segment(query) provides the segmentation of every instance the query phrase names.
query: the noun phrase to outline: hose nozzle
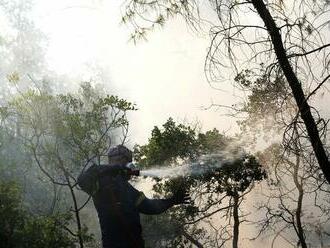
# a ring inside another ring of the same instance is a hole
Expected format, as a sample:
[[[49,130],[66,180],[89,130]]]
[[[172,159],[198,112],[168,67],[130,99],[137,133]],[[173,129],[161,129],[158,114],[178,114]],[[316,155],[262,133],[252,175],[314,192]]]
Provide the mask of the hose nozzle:
[[[138,169],[137,168],[136,164],[135,164],[131,162],[125,165],[127,166],[125,167],[129,168],[128,175],[133,176],[139,176],[140,174],[140,170]]]
[[[131,170],[129,173],[130,175],[135,176],[139,176],[140,174],[140,170],[136,169],[135,170]]]

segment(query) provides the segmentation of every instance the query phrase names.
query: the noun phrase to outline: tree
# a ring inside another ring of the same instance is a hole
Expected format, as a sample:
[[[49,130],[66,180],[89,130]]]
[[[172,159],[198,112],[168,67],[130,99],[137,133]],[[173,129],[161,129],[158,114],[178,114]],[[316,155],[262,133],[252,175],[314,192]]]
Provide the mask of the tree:
[[[163,130],[160,130],[156,125],[153,129],[151,133],[151,137],[149,140],[147,145],[139,146],[140,145],[135,146],[134,153],[135,159],[139,161],[142,165],[146,167],[160,164],[169,163],[175,163],[177,159],[193,159],[197,152],[198,148],[198,142],[196,138],[196,134],[194,129],[189,126],[186,126],[182,124],[176,124],[170,117],[163,126]]]
[[[77,196],[77,186],[76,177],[91,162],[99,164],[113,141],[115,132],[120,136],[120,131],[123,131],[122,142],[126,136],[128,125],[125,112],[135,109],[134,105],[123,99],[110,95],[106,95],[96,91],[89,83],[83,83],[79,94],[53,95],[45,91],[33,88],[15,97],[3,110],[7,112],[8,131],[19,137],[44,176],[42,179],[51,182],[54,187],[62,187],[67,189],[66,193],[71,197],[71,204],[67,204],[67,210],[74,213],[76,224],[76,232],[66,228],[79,242],[80,247],[84,247],[84,241],[88,241],[87,228],[83,226],[79,213],[89,200],[90,196],[85,202],[80,202]],[[17,121],[21,130],[9,128]],[[55,193],[54,200],[57,197]]]
[[[214,129],[205,133],[196,134],[189,126],[177,125],[170,119],[163,125],[163,129],[155,127],[147,145],[136,147],[136,160],[144,166],[149,167],[148,161],[152,161],[161,166],[175,165],[180,160],[189,163],[199,160],[202,155],[214,157],[207,162],[210,166],[217,161],[216,155],[223,153],[228,153],[232,156],[227,164],[215,169],[196,176],[187,175],[187,177],[164,181],[159,181],[153,186],[157,195],[166,195],[183,186],[190,191],[196,205],[190,206],[183,211],[177,208],[170,211],[168,216],[161,216],[161,229],[167,234],[165,239],[159,239],[163,243],[157,243],[158,246],[162,245],[174,247],[181,245],[185,240],[198,247],[208,246],[213,247],[222,247],[231,239],[234,247],[238,247],[240,225],[244,220],[241,206],[245,197],[252,189],[255,182],[263,180],[267,175],[253,155],[242,154],[240,148],[230,146],[234,140],[226,137]],[[214,223],[210,218],[218,213],[222,218],[221,222],[227,224]],[[167,228],[163,223],[170,223],[171,229]],[[205,225],[209,226],[209,230],[205,230]],[[155,222],[148,220],[154,226]],[[187,156],[186,150],[190,151]],[[204,225],[199,225],[202,221]]]
[[[17,1],[19,0],[8,1],[0,0],[0,10],[4,25],[3,30],[0,35],[0,55],[5,58],[0,63],[1,70],[2,72],[0,76],[1,84],[1,93],[0,97],[1,103],[5,103],[5,97],[10,97],[10,82],[8,82],[7,78],[11,78],[13,79],[18,77],[22,78],[24,82],[19,85],[21,90],[26,89],[33,79],[34,78],[41,78],[44,71],[45,73],[45,51],[46,37],[35,24],[31,14],[34,6],[33,1],[29,0],[25,1]]]
[[[281,75],[270,81],[264,76],[259,77],[255,80],[251,80],[250,71],[244,71],[235,78],[236,82],[244,89],[248,89],[251,93],[248,97],[248,101],[239,109],[246,114],[246,118],[239,123],[244,133],[248,132],[257,137],[262,133],[270,137],[272,144],[262,152],[259,158],[267,168],[269,175],[267,191],[263,194],[264,198],[257,211],[264,210],[265,216],[261,222],[261,233],[269,229],[274,234],[272,243],[272,247],[280,237],[292,245],[299,245],[303,247],[308,247],[308,242],[313,243],[316,235],[315,226],[326,226],[328,221],[326,204],[326,188],[325,179],[319,176],[321,170],[316,164],[315,157],[311,155],[312,151],[306,139],[304,130],[301,126],[301,120],[296,118],[297,108],[293,98]],[[281,144],[274,142],[273,135],[279,132],[284,134]],[[321,238],[325,234],[317,228]],[[266,115],[267,119],[262,117]],[[321,242],[325,241],[320,238]]]
[[[12,181],[2,181],[0,184],[0,237],[2,247],[7,248],[22,247],[26,248],[31,247],[35,248],[50,247],[74,247],[74,241],[64,228],[61,227],[68,225],[71,217],[67,215],[34,216],[26,210],[23,202],[21,189],[19,185]]]
[[[288,4],[281,1],[271,1],[265,2],[261,0],[235,1],[228,1],[224,0],[218,1],[210,0],[210,4],[213,12],[217,16],[216,20],[211,19],[210,22],[216,22],[210,29],[211,37],[210,47],[206,56],[205,69],[207,77],[210,82],[222,80],[225,75],[233,73],[234,77],[243,70],[248,69],[255,72],[256,76],[262,73],[269,81],[281,75],[289,89],[298,110],[293,121],[301,119],[309,141],[326,180],[330,183],[330,163],[322,141],[326,128],[326,122],[318,115],[317,110],[310,105],[310,100],[330,78],[329,71],[329,53],[328,32],[327,28],[328,22],[327,18],[323,18],[324,14],[328,12],[329,6],[328,1],[296,1]],[[162,25],[173,16],[178,15],[182,16],[188,24],[196,28],[201,24],[203,19],[200,15],[201,6],[195,0],[173,1],[137,1],[127,0],[123,22],[129,23],[134,27],[133,39],[137,39],[146,35],[148,31]],[[315,65],[322,65],[321,69]]]
[[[326,210],[320,206],[327,204],[326,199],[328,193],[320,191],[318,181],[313,178],[313,170],[310,169],[316,161],[310,160],[310,156],[306,156],[299,148],[296,154],[283,153],[285,147],[275,144],[264,151],[260,158],[267,167],[269,172],[268,192],[264,194],[265,199],[258,205],[258,212],[264,212],[264,217],[258,222],[260,226],[260,231],[259,235],[267,231],[269,231],[274,234],[272,242],[272,248],[276,243],[277,239],[281,238],[293,246],[309,247],[312,243],[316,244],[316,236],[320,236],[319,242],[321,243],[326,241],[321,237],[325,235],[324,231],[320,230],[318,235],[316,227],[325,227],[328,223],[329,219]]]
[[[144,168],[155,166],[163,166],[174,165],[181,161],[186,161],[195,158],[198,152],[199,145],[196,136],[195,130],[189,126],[175,123],[173,119],[170,118],[163,124],[162,129],[156,126],[152,129],[151,136],[146,145],[136,145],[134,148],[134,159]],[[176,208],[168,213],[158,216],[143,216],[144,230],[144,236],[146,237],[147,247],[168,247],[181,247],[185,240],[200,245],[196,236],[202,235],[202,231],[194,227],[191,231],[182,225],[182,219],[184,219],[184,211],[180,208]],[[155,197],[159,197],[163,195],[167,195],[176,190],[185,183],[183,178],[164,183],[160,181],[153,186],[155,193]],[[153,228],[156,224],[160,228]],[[189,188],[189,185],[184,186]]]

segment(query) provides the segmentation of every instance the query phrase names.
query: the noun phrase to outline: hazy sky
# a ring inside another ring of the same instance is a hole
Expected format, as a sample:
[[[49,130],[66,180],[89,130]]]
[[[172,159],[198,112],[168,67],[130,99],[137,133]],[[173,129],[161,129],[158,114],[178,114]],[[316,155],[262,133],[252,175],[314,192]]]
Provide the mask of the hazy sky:
[[[130,117],[131,124],[130,145],[146,142],[153,126],[162,124],[171,116],[177,121],[183,121],[187,123],[195,123],[200,120],[204,131],[215,127],[222,131],[235,132],[235,120],[224,116],[213,110],[205,111],[201,107],[208,107],[212,102],[226,105],[233,104],[235,92],[229,84],[221,86],[225,91],[219,91],[212,89],[205,79],[203,68],[204,61],[209,40],[207,35],[198,35],[188,30],[184,22],[178,19],[170,22],[162,29],[158,29],[149,34],[147,42],[142,41],[136,45],[128,41],[130,34],[126,25],[120,25],[120,1],[71,1],[65,0],[53,1],[37,0],[36,5],[36,11],[37,23],[48,36],[49,42],[47,57],[49,67],[61,74],[75,75],[79,78],[89,79],[97,71],[106,82],[106,86],[111,92],[136,103],[139,110]]]

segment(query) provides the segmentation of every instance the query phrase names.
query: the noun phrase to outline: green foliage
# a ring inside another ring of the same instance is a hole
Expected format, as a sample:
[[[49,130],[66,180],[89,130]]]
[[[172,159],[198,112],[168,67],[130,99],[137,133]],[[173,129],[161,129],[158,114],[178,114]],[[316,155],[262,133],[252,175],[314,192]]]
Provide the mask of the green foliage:
[[[224,135],[219,132],[215,127],[213,130],[206,131],[205,133],[199,133],[197,138],[199,146],[200,153],[205,154],[211,153],[224,150],[229,142],[230,142],[230,139]]]
[[[25,208],[22,202],[22,195],[21,190],[17,183],[11,182],[0,182],[0,239],[1,247],[6,248],[25,248],[64,247],[74,247],[74,240],[62,227],[67,225],[71,218],[70,216],[64,215],[36,216],[31,215]]]
[[[199,156],[224,152],[228,153],[232,158],[228,163],[219,168],[215,168],[208,173],[193,177],[177,178],[169,180],[161,180],[156,182],[153,188],[156,194],[155,197],[167,197],[179,189],[185,188],[190,194],[194,196],[195,202],[187,206],[180,206],[173,208],[161,217],[149,217],[145,218],[147,243],[151,246],[172,247],[183,247],[187,241],[185,235],[189,234],[192,238],[200,241],[204,239],[210,242],[214,242],[205,229],[195,224],[189,225],[182,225],[182,223],[207,216],[209,210],[224,207],[219,199],[223,198],[223,202],[230,202],[232,197],[240,197],[252,188],[254,182],[263,180],[266,176],[265,170],[253,155],[243,154],[240,148],[233,146],[234,140],[225,136],[215,129],[202,133],[197,134],[190,126],[186,126],[182,124],[176,124],[171,118],[164,124],[162,129],[156,127],[152,130],[151,137],[147,145],[135,147],[135,160],[147,167],[152,165],[165,166],[172,164],[178,165],[181,161],[190,162],[196,160]],[[159,225],[162,232],[157,234],[162,238],[152,239],[156,235],[154,225]],[[170,230],[167,225],[171,226]]]
[[[279,73],[274,76],[276,77],[270,77],[265,71],[261,71],[260,74],[256,75],[249,70],[245,70],[235,76],[235,82],[239,84],[244,90],[248,90],[250,93],[248,97],[248,100],[242,111],[248,112],[250,115],[254,115],[260,118],[266,115],[270,115],[274,116],[274,113],[278,112],[286,104],[285,100],[290,100],[292,96],[291,95],[283,75]]]
[[[7,107],[0,107],[0,116],[1,120],[4,120],[9,116],[8,109]]]
[[[1,108],[4,121],[2,123],[5,128],[5,137],[19,142],[21,150],[16,151],[19,155],[24,154],[30,166],[34,166],[35,175],[29,175],[29,180],[32,178],[40,183],[46,189],[34,188],[24,194],[24,198],[30,196],[34,199],[50,200],[47,202],[41,201],[31,205],[31,200],[24,200],[25,204],[24,208],[32,209],[36,217],[24,218],[29,214],[28,210],[22,211],[23,217],[19,219],[22,227],[18,228],[28,236],[22,241],[16,241],[14,236],[7,237],[10,242],[15,242],[16,247],[23,247],[20,242],[25,242],[31,247],[69,247],[69,244],[87,244],[93,242],[93,237],[81,219],[79,213],[82,202],[78,197],[76,178],[79,173],[91,160],[100,161],[101,156],[105,154],[114,137],[122,128],[126,131],[128,124],[126,116],[127,111],[136,110],[135,105],[116,96],[108,95],[95,89],[90,83],[82,83],[79,93],[61,94],[54,94],[46,89],[31,88],[12,97],[5,107]],[[74,210],[76,214],[68,219],[59,216],[49,216],[43,217],[40,213],[72,213]],[[61,237],[60,231],[66,234],[70,226],[69,236],[73,239],[67,240],[62,234],[64,244],[56,246],[52,242],[62,242],[55,240],[56,235]],[[7,159],[0,169],[7,173],[9,166]],[[17,161],[13,161],[14,168],[22,169]],[[28,190],[36,184],[28,184],[23,190]],[[43,236],[50,238],[44,242]],[[8,143],[4,151],[8,152]],[[9,154],[13,154],[18,155],[12,150]],[[38,209],[33,209],[34,205]]]
[[[20,204],[21,198],[20,190],[16,184],[12,182],[7,183],[0,183],[0,198],[1,202],[0,207],[0,215],[1,223],[0,228],[2,229],[0,232],[1,240],[6,240],[6,236],[7,237],[13,233],[13,227],[17,226],[19,230],[22,225],[21,217],[22,219],[22,213]]]
[[[12,112],[19,117],[19,123],[22,130],[22,134],[27,145],[38,157],[40,163],[46,162],[56,175],[56,171],[65,165],[69,171],[74,171],[77,166],[88,160],[92,157],[98,157],[103,155],[108,146],[111,142],[113,131],[128,124],[126,117],[126,112],[136,109],[134,104],[127,101],[116,96],[106,95],[96,91],[88,82],[81,85],[81,89],[79,94],[63,94],[55,95],[35,89],[33,89],[21,94],[11,101],[9,106]]]
[[[216,170],[216,172],[211,174],[206,175],[203,179],[206,183],[212,182],[213,191],[210,186],[210,193],[221,193],[225,192],[227,196],[232,196],[238,193],[243,193],[250,187],[253,182],[261,181],[267,177],[266,171],[256,159],[253,155],[245,155],[235,159],[234,161]]]
[[[193,17],[193,14],[198,13],[197,7],[194,1],[180,0],[171,0],[161,1],[160,5],[158,1],[142,1],[130,0],[126,2],[125,10],[122,19],[122,23],[130,23],[133,27],[133,31],[130,39],[135,42],[140,40],[141,38],[146,39],[147,34],[157,27],[163,27],[166,22],[177,15],[179,15],[186,19],[189,23],[189,17]]]
[[[280,132],[282,132],[286,126],[285,123],[289,123],[296,114],[297,109],[291,93],[282,74],[278,73],[272,76],[269,75],[263,70],[258,74],[248,70],[244,70],[235,77],[235,81],[243,90],[248,92],[247,101],[241,105],[237,105],[238,111],[245,115],[243,119],[237,122],[244,133],[252,135],[251,140],[255,139],[261,135],[262,133],[264,140],[271,139]]]
[[[191,159],[195,157],[198,150],[198,143],[195,131],[191,127],[180,124],[177,125],[170,117],[163,126],[162,130],[156,127],[152,130],[151,137],[147,145],[139,146],[135,146],[134,152],[135,160],[140,164],[146,167],[156,165],[167,163],[173,163],[177,161],[177,159]]]
[[[12,74],[7,75],[7,78],[9,82],[15,85],[19,82],[20,78],[19,74],[17,72],[13,72]]]

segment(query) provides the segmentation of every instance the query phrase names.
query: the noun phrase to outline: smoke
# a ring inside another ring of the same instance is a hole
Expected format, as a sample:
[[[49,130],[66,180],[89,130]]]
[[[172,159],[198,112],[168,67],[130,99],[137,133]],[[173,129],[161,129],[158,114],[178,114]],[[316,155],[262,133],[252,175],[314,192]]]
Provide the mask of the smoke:
[[[140,173],[141,176],[157,178],[171,178],[191,176],[200,176],[205,174],[210,173],[226,165],[233,163],[234,161],[243,157],[245,153],[242,150],[236,153],[226,152],[204,155],[200,157],[195,161],[190,163],[186,163],[177,166],[155,167],[145,170],[141,170]]]

